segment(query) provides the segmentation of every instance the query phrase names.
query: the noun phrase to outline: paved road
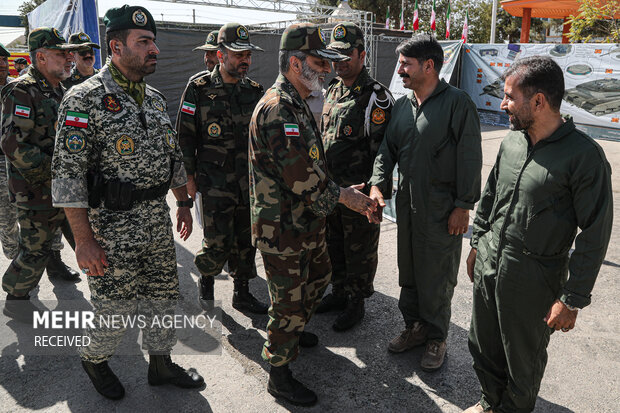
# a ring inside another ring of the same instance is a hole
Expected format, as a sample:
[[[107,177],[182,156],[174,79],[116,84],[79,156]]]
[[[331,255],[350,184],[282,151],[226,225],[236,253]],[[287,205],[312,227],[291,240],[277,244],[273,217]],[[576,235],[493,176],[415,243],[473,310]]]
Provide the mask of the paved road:
[[[444,367],[438,372],[431,374],[420,371],[419,364],[422,348],[400,355],[389,354],[386,349],[387,342],[401,331],[403,324],[397,305],[396,225],[386,221],[382,226],[379,264],[374,295],[367,303],[366,317],[361,325],[346,334],[331,331],[332,315],[316,315],[307,328],[320,336],[320,346],[303,351],[292,367],[297,377],[312,387],[319,395],[319,405],[308,409],[294,409],[291,405],[278,403],[265,391],[269,368],[260,358],[260,348],[265,339],[266,316],[246,316],[231,308],[232,280],[222,274],[216,278],[216,297],[223,302],[223,333],[221,354],[208,356],[180,356],[175,359],[181,365],[195,367],[205,378],[207,385],[202,391],[187,391],[169,387],[150,387],[146,381],[147,359],[136,356],[114,357],[110,364],[126,387],[126,397],[118,402],[107,401],[95,392],[81,368],[77,357],[30,356],[20,353],[21,344],[13,343],[0,349],[0,411],[72,411],[167,412],[171,411],[222,412],[281,412],[286,411],[333,412],[459,412],[478,400],[478,386],[467,348],[467,334],[471,311],[471,285],[465,272],[464,260],[469,250],[468,243],[464,245],[462,263],[453,303],[453,317],[448,343],[449,353]],[[549,350],[550,358],[535,411],[544,412],[620,412],[620,338],[618,318],[620,311],[620,231],[614,231],[610,247],[593,293],[593,303],[580,313],[575,331],[553,334]],[[196,231],[187,242],[177,241],[181,293],[184,300],[197,300],[196,284],[198,273],[193,263],[193,254],[200,248],[200,236]],[[86,281],[77,284],[53,283],[44,275],[37,294],[39,299],[89,299]],[[485,127],[483,137],[484,163],[483,178],[485,182],[506,129]],[[616,217],[620,216],[619,172],[620,168],[620,143],[601,142],[614,169],[614,192]],[[258,258],[259,277],[251,282],[251,289],[263,300],[268,300],[262,261]],[[71,249],[64,249],[62,258],[76,267]],[[14,334],[10,324],[0,326],[0,336]],[[3,272],[9,262],[1,257],[0,268]]]

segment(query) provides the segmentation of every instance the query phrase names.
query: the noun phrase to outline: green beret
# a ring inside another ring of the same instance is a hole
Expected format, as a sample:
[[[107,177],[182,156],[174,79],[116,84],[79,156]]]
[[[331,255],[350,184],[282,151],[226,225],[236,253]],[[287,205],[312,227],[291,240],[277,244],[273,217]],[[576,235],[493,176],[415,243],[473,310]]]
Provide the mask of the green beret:
[[[0,45],[0,57],[9,57],[10,55],[10,53],[1,42]]]
[[[68,44],[64,38],[56,28],[44,27],[33,29],[29,34],[28,39],[28,45],[29,53],[40,48],[50,49],[73,50],[83,49],[85,46]]]
[[[132,29],[138,29],[149,30],[156,36],[156,28],[155,21],[150,13],[146,8],[139,6],[133,6],[125,5],[119,8],[112,8],[107,11],[104,17],[103,21],[106,27],[106,33],[114,31]]]
[[[333,61],[343,61],[350,60],[350,57],[341,54],[333,50],[327,49],[322,36],[320,27],[312,23],[302,23],[289,26],[282,34],[280,46],[280,50],[299,50],[311,55]]]
[[[355,48],[360,47],[358,46],[364,47],[364,35],[361,29],[353,23],[349,22],[343,22],[335,26],[332,31],[330,41],[328,48],[336,50],[340,52],[348,52]]]
[[[79,45],[88,46],[92,48],[100,49],[100,47],[97,43],[91,42],[91,40],[89,36],[85,33],[81,32],[77,33],[74,33],[70,35],[69,39],[69,43],[71,44],[75,44]]]

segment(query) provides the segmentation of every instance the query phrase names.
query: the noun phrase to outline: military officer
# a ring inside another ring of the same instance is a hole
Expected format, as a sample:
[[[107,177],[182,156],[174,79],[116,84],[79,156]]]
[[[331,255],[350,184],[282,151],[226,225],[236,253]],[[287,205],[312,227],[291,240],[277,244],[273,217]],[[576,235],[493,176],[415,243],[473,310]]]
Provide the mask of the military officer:
[[[27,59],[26,59],[22,57],[15,59],[13,63],[14,67],[18,74],[18,76],[25,74],[29,65]]]
[[[562,330],[565,334],[574,328],[579,310],[591,303],[591,292],[604,259],[611,235],[613,216],[613,198],[610,166],[601,147],[591,138],[577,129],[571,117],[561,117],[560,108],[564,94],[563,70],[549,57],[533,56],[516,61],[502,75],[505,92],[501,107],[509,116],[511,131],[503,140],[476,213],[471,241],[472,248],[467,261],[468,274],[473,283],[473,311],[469,337],[469,348],[474,361],[473,365],[481,385],[481,400],[465,412],[528,412],[533,411],[547,360],[547,347],[552,331]],[[574,251],[568,255],[574,241]]]
[[[248,183],[248,126],[254,108],[264,92],[262,86],[247,77],[254,51],[262,49],[252,44],[246,27],[237,23],[227,23],[218,32],[218,65],[211,71],[190,81],[181,100],[178,125],[179,139],[188,176],[188,188],[190,196],[195,197],[196,190],[202,193],[204,229],[203,249],[196,256],[195,263],[201,273],[200,288],[200,302],[203,307],[211,306],[214,298],[214,277],[220,273],[226,261],[230,264],[231,274],[234,280],[233,308],[266,315],[268,306],[258,301],[249,291],[249,280],[256,277],[255,264],[256,250],[251,241]]]
[[[43,27],[31,31],[28,40],[29,49],[33,65],[29,67],[27,74],[8,84],[2,91],[2,132],[1,147],[10,164],[8,169],[9,189],[13,206],[17,208],[17,216],[20,229],[18,251],[3,276],[3,288],[7,293],[4,315],[31,323],[34,307],[29,300],[29,292],[36,287],[49,259],[60,259],[59,251],[52,252],[51,246],[54,233],[61,226],[71,245],[73,238],[63,211],[52,206],[51,193],[51,165],[58,106],[64,94],[60,82],[69,76],[72,59],[70,52],[81,46],[69,45],[56,29]],[[66,278],[77,278],[77,272],[73,272]]]
[[[214,30],[208,34],[204,45],[199,46],[193,49],[193,51],[200,50],[204,51],[204,61],[206,69],[208,72],[212,71],[219,62],[217,55],[217,52],[219,48],[218,44],[218,40],[219,30]],[[200,72],[194,76],[196,77],[201,74],[204,74],[204,72]],[[191,81],[194,78],[190,78]]]
[[[96,43],[92,42],[89,36],[86,33],[80,32],[72,34],[69,38],[69,43],[84,46],[84,48],[78,51],[72,52],[73,54],[75,65],[69,78],[62,82],[66,89],[70,89],[71,87],[84,81],[98,72],[98,70],[94,68],[95,58],[95,54],[94,49],[100,49],[100,46]]]
[[[313,116],[305,101],[311,91],[321,91],[326,74],[331,71],[329,61],[348,60],[348,57],[326,48],[317,25],[306,23],[289,26],[283,33],[280,44],[279,65],[280,76],[258,104],[254,112],[250,126],[250,197],[252,220],[252,242],[262,253],[272,305],[269,310],[268,339],[263,346],[262,357],[271,364],[268,390],[273,396],[300,405],[312,405],[318,400],[314,392],[292,377],[288,364],[298,356],[298,346],[310,347],[317,344],[318,336],[304,331],[331,277],[331,267],[325,239],[325,218],[339,202],[371,219],[376,211],[376,203],[359,191],[364,184],[342,188],[329,178],[321,136]]]
[[[343,22],[333,28],[328,48],[350,57],[347,61],[332,62],[333,67],[338,76],[331,81],[325,97],[321,126],[322,136],[330,179],[342,187],[369,181],[372,174],[373,162],[383,138],[394,100],[387,88],[371,77],[364,65],[365,53],[363,31],[353,23]],[[363,216],[341,205],[337,205],[333,212],[327,217],[327,241],[332,269],[332,293],[326,296],[317,309],[317,313],[343,309],[332,326],[337,331],[348,330],[363,319],[364,313],[364,300],[374,293],[373,283],[378,261],[377,253],[380,229],[379,224],[371,223]]]
[[[83,272],[87,274],[93,306],[98,314],[129,314],[133,309],[120,303],[138,299],[155,301],[166,314],[178,299],[178,279],[174,238],[165,194],[171,189],[177,201],[177,230],[184,241],[192,231],[191,202],[186,193],[186,175],[175,132],[167,114],[166,100],[162,94],[145,83],[144,76],[155,72],[159,50],[155,44],[156,26],[152,16],[144,7],[124,5],[107,11],[104,17],[106,28],[106,43],[111,54],[106,66],[97,74],[69,91],[59,110],[57,139],[54,153],[52,193],[55,205],[64,209],[76,235],[76,258]],[[143,330],[143,346],[149,353],[148,383],[152,385],[170,384],[187,389],[205,385],[202,377],[173,363],[169,354],[176,342],[175,330],[171,328],[158,328],[148,323]],[[106,361],[112,356],[125,330],[98,328],[87,329],[90,345],[80,349],[82,365],[97,391],[107,398],[118,399],[124,396],[124,388]]]
[[[383,141],[375,159],[370,196],[384,206],[383,198],[392,196],[393,168],[397,162],[399,166],[399,185],[396,199],[399,281],[401,288],[399,306],[407,328],[389,343],[388,350],[392,352],[402,352],[417,346],[427,344],[420,364],[424,371],[436,371],[443,365],[447,347],[446,343],[451,313],[451,301],[457,280],[463,234],[468,230],[469,212],[480,197],[480,175],[482,163],[480,125],[475,105],[466,93],[446,83],[439,75],[444,58],[442,47],[431,35],[419,35],[398,45],[399,63],[398,72],[405,88],[411,89],[412,93],[397,100]]]

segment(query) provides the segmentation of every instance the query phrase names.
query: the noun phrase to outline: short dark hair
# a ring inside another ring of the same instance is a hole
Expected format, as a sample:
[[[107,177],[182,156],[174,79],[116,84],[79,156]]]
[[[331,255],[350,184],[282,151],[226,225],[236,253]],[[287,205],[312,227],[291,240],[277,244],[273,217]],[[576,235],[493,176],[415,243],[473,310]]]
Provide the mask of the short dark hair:
[[[565,89],[564,79],[562,70],[554,60],[547,56],[532,56],[517,60],[500,76],[501,80],[504,81],[509,77],[513,76],[517,78],[517,85],[528,98],[537,93],[542,93],[545,97],[553,109],[559,110],[560,108]]]
[[[434,61],[434,69],[438,74],[443,66],[444,56],[443,48],[433,36],[424,34],[419,34],[410,39],[404,41],[400,43],[396,50],[397,55],[401,54],[406,57],[415,58],[421,64],[429,59]]]
[[[111,39],[112,40],[116,40],[120,41],[123,45],[126,45],[126,41],[129,33],[129,29],[125,29],[121,30],[116,30],[109,32],[106,33],[106,38],[107,52],[108,56],[112,55],[110,44]]]
[[[305,52],[298,50],[279,50],[279,71],[281,74],[285,74],[289,71],[290,67],[290,57],[294,56],[298,58],[302,63],[306,60],[307,56]]]

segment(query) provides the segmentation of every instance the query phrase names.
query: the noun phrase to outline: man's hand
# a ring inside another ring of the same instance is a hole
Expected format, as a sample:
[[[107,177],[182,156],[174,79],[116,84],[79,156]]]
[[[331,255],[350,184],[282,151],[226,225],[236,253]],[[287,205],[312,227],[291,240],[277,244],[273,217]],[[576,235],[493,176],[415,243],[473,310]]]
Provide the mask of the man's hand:
[[[372,186],[370,190],[369,197],[377,202],[378,206],[375,214],[372,221],[368,220],[371,222],[378,223],[382,221],[382,213],[383,209],[386,205],[384,200],[383,195],[379,188],[376,186]]]
[[[75,252],[77,261],[80,269],[88,271],[86,272],[82,271],[88,276],[104,276],[104,267],[109,266],[104,251],[94,238],[90,238],[90,239],[76,244]]]
[[[477,254],[477,249],[472,247],[466,261],[467,273],[471,282],[473,283],[474,270],[475,262]]]
[[[468,229],[469,223],[469,210],[457,207],[452,211],[449,217],[448,222],[448,231],[450,235],[458,235],[466,233]]]
[[[359,191],[364,188],[365,184],[352,185],[348,187],[340,189],[340,193],[339,202],[343,204],[350,209],[368,217],[369,222],[373,222],[371,218],[375,212],[377,207],[377,203],[361,192]]]
[[[556,331],[561,329],[565,332],[574,328],[578,312],[569,310],[563,302],[558,299],[556,299],[544,319],[548,326],[556,330]]]
[[[197,187],[196,185],[195,176],[192,174],[188,174],[187,179],[187,185],[186,183],[187,192],[191,198],[195,200],[196,198]]]
[[[179,232],[181,239],[185,241],[188,239],[192,232],[192,225],[193,221],[189,207],[179,207],[176,214],[177,220],[177,232]]]

